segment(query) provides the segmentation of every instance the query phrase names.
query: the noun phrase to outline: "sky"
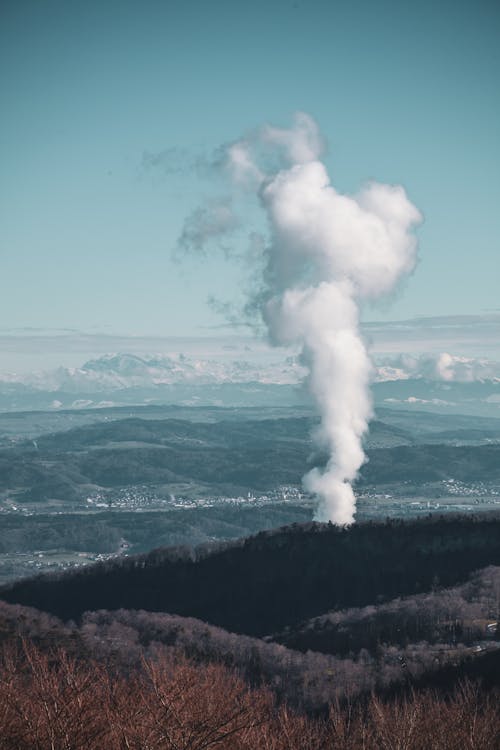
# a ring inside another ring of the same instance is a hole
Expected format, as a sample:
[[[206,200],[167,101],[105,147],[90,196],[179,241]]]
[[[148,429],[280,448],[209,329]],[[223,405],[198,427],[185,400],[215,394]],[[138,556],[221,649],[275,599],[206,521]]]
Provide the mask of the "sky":
[[[391,0],[237,2],[94,0],[3,0],[0,6],[0,329],[5,333],[69,329],[93,335],[206,337],[227,329],[225,319],[206,303],[209,297],[232,302],[244,294],[245,273],[215,248],[203,257],[178,258],[176,248],[185,218],[200,202],[215,196],[216,188],[203,167],[217,147],[266,122],[287,127],[295,111],[306,111],[316,120],[328,144],[326,163],[338,191],[355,192],[367,180],[402,184],[426,220],[418,232],[420,251],[417,270],[390,301],[363,310],[364,321],[404,320],[424,316],[484,315],[499,311],[500,229],[500,5],[493,0],[396,2]]]

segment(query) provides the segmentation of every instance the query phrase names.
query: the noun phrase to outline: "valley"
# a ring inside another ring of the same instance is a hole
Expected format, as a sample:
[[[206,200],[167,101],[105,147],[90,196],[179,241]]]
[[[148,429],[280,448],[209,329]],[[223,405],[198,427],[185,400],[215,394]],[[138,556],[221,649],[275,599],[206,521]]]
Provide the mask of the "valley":
[[[230,407],[139,406],[72,411],[7,413],[0,416],[0,583],[47,570],[72,568],[117,556],[146,552],[158,546],[195,545],[247,536],[261,530],[314,519],[314,499],[302,489],[301,478],[304,472],[326,460],[312,445],[311,434],[318,422],[307,407]],[[461,513],[474,514],[497,510],[500,505],[500,420],[476,416],[444,415],[380,408],[366,440],[368,462],[362,467],[356,486],[358,520],[382,520],[388,517],[410,518],[435,514]]]

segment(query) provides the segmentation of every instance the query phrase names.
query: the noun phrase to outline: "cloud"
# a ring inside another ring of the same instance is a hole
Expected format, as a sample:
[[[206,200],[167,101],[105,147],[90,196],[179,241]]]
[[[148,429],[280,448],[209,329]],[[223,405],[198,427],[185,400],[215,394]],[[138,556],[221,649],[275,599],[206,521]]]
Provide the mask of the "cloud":
[[[442,407],[447,406],[453,407],[458,405],[456,402],[452,402],[436,398],[428,399],[424,399],[413,396],[410,396],[404,399],[392,398],[385,398],[383,403],[393,403],[415,405],[429,405]]]
[[[399,321],[367,322],[362,324],[363,332],[370,344],[371,350],[379,354],[398,354],[402,352],[421,354],[427,353],[436,355],[446,351],[452,352],[455,356],[460,356],[500,360],[500,314],[488,315],[465,315],[432,317],[424,317]]]
[[[500,362],[482,358],[477,359],[443,352],[436,354],[424,354],[416,356],[412,354],[399,354],[394,357],[376,357],[377,381],[397,380],[415,378],[422,378],[435,381],[468,383],[477,381],[500,380]]]

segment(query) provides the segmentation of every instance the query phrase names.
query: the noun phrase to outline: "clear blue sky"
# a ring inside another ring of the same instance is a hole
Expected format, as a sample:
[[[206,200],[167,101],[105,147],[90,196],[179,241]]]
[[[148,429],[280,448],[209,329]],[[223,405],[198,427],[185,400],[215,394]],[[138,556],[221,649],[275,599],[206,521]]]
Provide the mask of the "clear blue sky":
[[[366,312],[366,319],[400,319],[418,315],[473,314],[500,307],[500,5],[494,0],[442,0],[438,2],[277,0],[271,2],[79,0],[3,0],[0,9],[0,255],[0,327],[61,327],[137,334],[194,335],[222,321],[205,305],[209,295],[225,298],[237,295],[241,271],[221,257],[175,265],[170,257],[185,216],[213,188],[188,166],[198,157],[264,121],[287,126],[293,110],[305,110],[316,118],[329,143],[328,166],[337,189],[354,192],[366,178],[402,183],[427,220],[420,231],[421,261],[413,277],[389,307]],[[144,152],[156,153],[171,148],[170,170],[141,168]]]

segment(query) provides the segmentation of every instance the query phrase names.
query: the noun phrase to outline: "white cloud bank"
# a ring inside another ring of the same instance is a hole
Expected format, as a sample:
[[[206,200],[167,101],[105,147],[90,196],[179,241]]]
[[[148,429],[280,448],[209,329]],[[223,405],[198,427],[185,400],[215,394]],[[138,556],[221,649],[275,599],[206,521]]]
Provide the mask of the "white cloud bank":
[[[392,357],[378,358],[376,372],[377,370],[376,380],[380,381],[422,378],[433,381],[465,383],[500,379],[500,363],[489,359],[460,356],[443,352],[438,354],[424,354],[420,355],[402,354]]]

